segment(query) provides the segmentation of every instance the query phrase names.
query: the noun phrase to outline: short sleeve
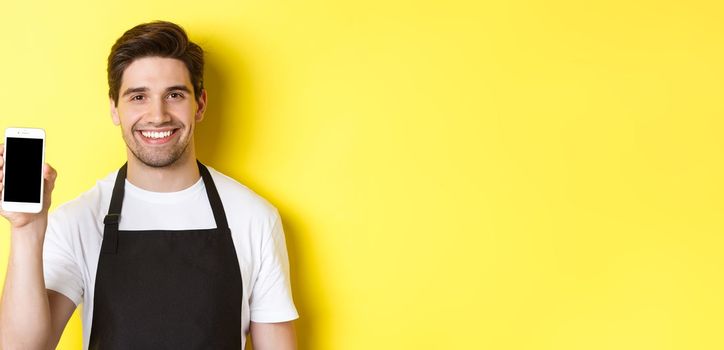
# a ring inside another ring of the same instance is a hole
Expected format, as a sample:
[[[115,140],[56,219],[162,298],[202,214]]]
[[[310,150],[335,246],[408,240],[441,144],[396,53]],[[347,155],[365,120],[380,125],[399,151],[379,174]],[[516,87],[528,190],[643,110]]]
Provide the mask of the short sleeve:
[[[258,323],[272,323],[289,321],[298,318],[298,314],[293,302],[289,274],[289,264],[284,233],[281,221],[277,215],[271,230],[264,234],[261,245],[261,259],[259,273],[250,296],[250,320]]]
[[[46,288],[61,293],[70,299],[76,306],[81,303],[83,295],[83,281],[80,269],[75,258],[75,254],[72,248],[71,239],[72,235],[71,226],[65,217],[60,213],[55,212],[50,215],[44,243],[43,258],[44,275]]]

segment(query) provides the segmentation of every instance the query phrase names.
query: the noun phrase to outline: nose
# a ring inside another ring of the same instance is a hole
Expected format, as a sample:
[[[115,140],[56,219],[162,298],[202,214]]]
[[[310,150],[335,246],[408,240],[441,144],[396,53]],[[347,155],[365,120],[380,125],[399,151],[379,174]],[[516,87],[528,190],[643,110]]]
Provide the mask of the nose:
[[[148,115],[147,121],[150,123],[158,125],[158,124],[162,124],[171,120],[170,116],[168,112],[167,107],[163,100],[164,99],[153,99],[150,108]]]

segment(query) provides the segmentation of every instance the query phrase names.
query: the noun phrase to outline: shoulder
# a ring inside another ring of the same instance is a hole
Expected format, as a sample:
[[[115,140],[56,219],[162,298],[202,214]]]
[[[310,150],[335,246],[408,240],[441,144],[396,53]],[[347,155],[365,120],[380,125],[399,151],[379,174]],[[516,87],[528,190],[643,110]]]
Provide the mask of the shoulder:
[[[232,178],[212,168],[207,166],[216,186],[228,216],[233,213],[229,218],[231,225],[231,221],[239,221],[239,219],[245,219],[242,221],[260,221],[272,224],[278,220],[279,215],[277,209],[268,201],[244,185]]]
[[[50,221],[80,221],[87,222],[91,220],[100,220],[107,210],[117,172],[115,170],[102,179],[98,180],[94,186],[73,199],[58,206],[54,211],[50,213]]]

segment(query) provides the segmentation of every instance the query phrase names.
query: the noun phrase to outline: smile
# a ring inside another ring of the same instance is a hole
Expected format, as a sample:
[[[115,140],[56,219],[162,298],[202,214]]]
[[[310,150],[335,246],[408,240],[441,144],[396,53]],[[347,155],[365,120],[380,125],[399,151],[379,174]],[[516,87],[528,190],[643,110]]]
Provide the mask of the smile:
[[[141,134],[145,137],[154,139],[158,139],[165,138],[171,135],[172,131],[170,130],[168,131],[157,132],[155,131],[141,131]]]
[[[137,132],[141,135],[141,139],[147,143],[155,144],[159,144],[164,143],[171,139],[175,134],[178,129],[171,130],[140,130]]]

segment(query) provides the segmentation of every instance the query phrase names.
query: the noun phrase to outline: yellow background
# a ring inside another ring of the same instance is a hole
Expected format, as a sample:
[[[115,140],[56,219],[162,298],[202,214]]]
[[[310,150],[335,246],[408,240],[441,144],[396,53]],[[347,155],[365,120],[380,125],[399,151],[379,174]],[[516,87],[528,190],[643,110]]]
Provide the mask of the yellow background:
[[[140,22],[163,18],[181,23],[206,50],[210,110],[197,135],[200,159],[251,187],[280,208],[286,227],[295,299],[302,317],[297,323],[301,349],[724,349],[724,260],[723,185],[724,5],[719,1],[571,1],[555,0],[479,1],[319,1],[181,1],[165,2],[4,1],[0,15],[0,126],[33,126],[47,129],[47,159],[60,172],[53,205],[72,199],[125,161],[124,143],[109,119],[105,67],[110,46],[123,31]],[[76,315],[66,330],[60,349],[80,349],[80,322]],[[0,225],[0,270],[4,277],[9,241],[7,222]]]

